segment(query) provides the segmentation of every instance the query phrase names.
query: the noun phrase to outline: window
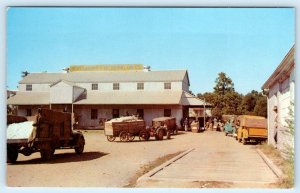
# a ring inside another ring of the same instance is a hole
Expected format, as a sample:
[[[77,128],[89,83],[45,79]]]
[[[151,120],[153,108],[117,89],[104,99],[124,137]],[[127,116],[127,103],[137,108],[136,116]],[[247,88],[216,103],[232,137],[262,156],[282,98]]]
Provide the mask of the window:
[[[30,109],[26,109],[26,116],[32,116],[32,110]]]
[[[144,90],[144,83],[137,83],[137,90]]]
[[[164,109],[164,116],[166,117],[170,117],[171,115],[171,109]]]
[[[98,90],[98,84],[92,84],[92,90]]]
[[[26,85],[26,91],[32,91],[32,85],[30,84],[31,85]]]
[[[164,89],[171,89],[171,83],[164,83]]]
[[[98,119],[98,110],[96,109],[91,109],[91,119]]]
[[[144,109],[137,109],[137,116],[141,118],[144,118]]]
[[[113,109],[112,112],[112,117],[114,118],[118,118],[119,116],[119,109]]]
[[[119,90],[119,83],[113,83],[113,90]]]

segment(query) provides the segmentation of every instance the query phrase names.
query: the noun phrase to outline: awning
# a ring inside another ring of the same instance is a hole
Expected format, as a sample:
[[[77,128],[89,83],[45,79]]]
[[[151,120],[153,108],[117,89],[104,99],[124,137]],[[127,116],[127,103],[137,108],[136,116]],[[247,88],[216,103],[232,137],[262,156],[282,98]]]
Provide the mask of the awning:
[[[188,106],[192,106],[197,107],[204,106],[204,105],[208,107],[209,106],[213,106],[209,103],[207,103],[195,96],[191,94],[184,91],[183,91],[181,99],[181,105]]]
[[[110,92],[92,91],[88,91],[86,94],[85,98],[81,97],[79,98],[84,98],[74,103],[75,104],[107,104],[111,105],[126,104],[130,104],[128,105],[134,104],[157,105],[180,105],[181,98],[182,94],[182,91],[114,91]]]
[[[34,92],[28,91],[26,92],[17,92],[16,95],[13,96],[8,99],[7,100],[7,104],[12,105],[43,105],[50,104],[50,93],[48,92]]]

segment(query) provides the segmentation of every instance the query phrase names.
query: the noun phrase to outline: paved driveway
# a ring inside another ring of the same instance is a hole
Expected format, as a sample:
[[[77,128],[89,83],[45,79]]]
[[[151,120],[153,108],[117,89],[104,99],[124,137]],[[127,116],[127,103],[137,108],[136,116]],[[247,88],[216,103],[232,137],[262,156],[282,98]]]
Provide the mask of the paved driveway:
[[[219,185],[221,187],[268,187],[272,183],[276,183],[277,177],[268,166],[256,151],[254,145],[243,145],[231,137],[225,137],[222,133],[216,132],[205,132],[201,137],[201,142],[194,145],[194,148],[187,152],[185,155],[178,159],[170,162],[170,164],[164,165],[150,174],[139,179],[138,187],[153,187],[157,186],[164,187],[190,187],[209,186],[214,187]]]

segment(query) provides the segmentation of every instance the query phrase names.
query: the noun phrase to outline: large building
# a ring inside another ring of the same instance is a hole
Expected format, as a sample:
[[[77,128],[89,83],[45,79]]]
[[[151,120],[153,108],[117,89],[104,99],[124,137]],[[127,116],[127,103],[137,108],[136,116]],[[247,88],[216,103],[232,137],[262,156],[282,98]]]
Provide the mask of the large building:
[[[137,65],[119,65],[114,67],[107,65],[100,66],[71,66],[66,72],[56,73],[30,73],[19,82],[18,91],[14,96],[8,99],[8,104],[17,106],[17,115],[28,116],[35,115],[38,108],[47,108],[60,111],[75,112],[76,121],[81,128],[97,128],[102,126],[104,120],[127,115],[138,115],[144,118],[147,125],[151,125],[152,118],[163,116],[175,116],[179,127],[181,119],[189,116],[189,108],[205,108],[204,102],[189,93],[190,82],[187,70],[150,71],[150,68],[142,68]],[[205,105],[209,108],[209,103]]]
[[[294,56],[295,50],[294,45],[289,51],[285,57],[273,73],[264,84],[262,88],[267,94],[268,100],[268,143],[270,144],[277,145],[277,147],[282,150],[286,147],[284,146],[292,143],[294,138],[286,133],[288,126],[286,120],[295,118],[290,116],[290,109],[294,109],[293,105],[295,93],[295,63]],[[275,136],[277,132],[277,144],[275,142]]]

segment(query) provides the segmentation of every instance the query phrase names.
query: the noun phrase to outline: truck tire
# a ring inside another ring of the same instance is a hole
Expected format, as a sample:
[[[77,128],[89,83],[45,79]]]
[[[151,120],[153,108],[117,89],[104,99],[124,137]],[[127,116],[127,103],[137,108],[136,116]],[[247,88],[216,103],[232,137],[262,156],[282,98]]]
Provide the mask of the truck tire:
[[[167,139],[170,139],[171,138],[171,134],[168,130],[167,132]]]
[[[164,130],[162,129],[158,129],[157,134],[157,140],[163,140],[164,134]]]
[[[145,140],[145,141],[149,140],[150,136],[148,132],[149,131],[143,130],[141,132],[140,130],[139,137],[139,138],[141,141]]]
[[[16,161],[18,157],[18,147],[11,145],[7,145],[7,161],[8,163],[12,163],[16,162]]]
[[[109,135],[108,134],[107,139],[109,142],[112,142],[117,138],[111,135]]]
[[[245,145],[247,144],[247,140],[244,138],[242,138],[242,144]]]
[[[41,159],[45,161],[50,160],[54,157],[53,156],[55,150],[52,148],[49,148],[45,149],[41,149],[40,151]]]
[[[83,137],[81,135],[77,141],[77,143],[74,149],[75,149],[76,154],[80,154],[83,153],[85,142]]]

